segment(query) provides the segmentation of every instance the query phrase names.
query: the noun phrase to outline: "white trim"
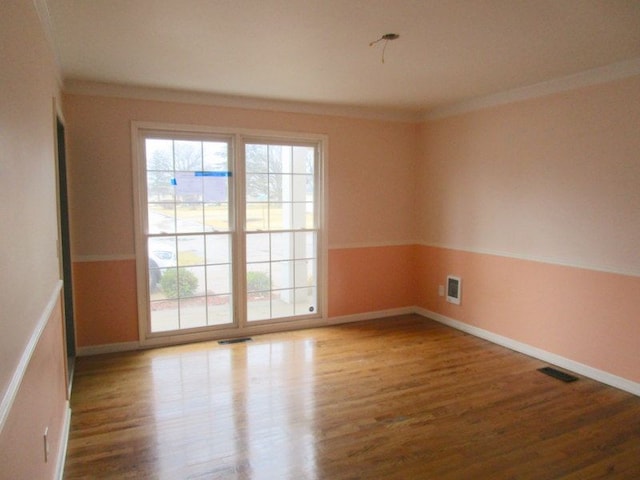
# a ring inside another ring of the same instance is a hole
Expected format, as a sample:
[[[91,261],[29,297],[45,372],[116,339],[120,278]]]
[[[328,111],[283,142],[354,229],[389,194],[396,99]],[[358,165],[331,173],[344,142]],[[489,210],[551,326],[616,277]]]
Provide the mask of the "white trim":
[[[48,322],[59,299],[63,282],[59,280],[57,280],[52,293],[47,304],[43,310],[24,349],[20,359],[14,371],[10,382],[0,404],[0,433],[3,429],[19,390],[22,381],[25,375],[31,359],[42,333],[46,327]]]
[[[422,316],[459,330],[537,359],[560,367],[616,388],[626,391],[640,397],[640,384],[632,381],[561,356],[489,331],[416,306],[414,312]]]
[[[404,315],[415,313],[415,307],[401,307],[399,308],[389,309],[369,312],[338,316],[328,318],[327,325],[333,325],[377,319],[395,316]]]
[[[58,454],[56,464],[57,465],[56,472],[56,480],[63,480],[65,463],[71,422],[71,410],[69,405],[69,401],[66,402],[65,416],[60,438]]]
[[[135,254],[110,254],[108,255],[75,255],[71,258],[73,263],[96,262],[119,261],[123,261],[136,260]]]
[[[591,264],[581,264],[564,260],[560,258],[521,254],[488,249],[475,248],[469,247],[456,247],[443,244],[423,242],[415,240],[408,240],[406,241],[390,241],[344,244],[330,244],[327,250],[339,250],[369,248],[406,246],[416,245],[421,246],[460,251],[477,254],[489,255],[549,264],[622,275],[631,276],[640,276],[640,271],[636,270]],[[109,254],[107,255],[77,255],[72,258],[72,263],[119,261],[136,261],[136,254]],[[325,195],[326,202],[328,200],[327,195]]]
[[[640,274],[640,270],[634,269],[591,264],[582,264],[565,260],[560,258],[522,254],[486,249],[467,247],[463,246],[461,247],[449,246],[444,244],[421,242],[416,243],[421,246],[428,247],[451,250],[460,251],[468,253],[497,256],[514,259],[530,261],[559,266],[575,268],[613,274],[638,277]]]
[[[132,99],[137,100],[156,101],[246,109],[262,110],[301,114],[323,115],[386,121],[391,121],[415,123],[421,119],[417,112],[404,109],[361,107],[346,105],[303,102],[217,94],[213,93],[128,85],[86,81],[73,79],[67,79],[64,83],[64,92],[68,94]]]
[[[507,104],[536,98],[589,86],[605,83],[638,75],[640,75],[640,57],[592,69],[575,74],[554,79],[532,85],[522,87],[486,96],[478,97],[462,102],[435,108],[426,112],[422,117],[422,121],[427,121],[445,118],[461,114]]]
[[[353,249],[368,248],[391,247],[419,245],[420,245],[420,242],[413,240],[404,241],[400,240],[395,241],[367,242],[358,243],[340,244],[329,244],[329,250],[340,250]]]
[[[141,131],[150,131],[154,133],[164,133],[173,134],[177,133],[198,136],[202,135],[225,136],[246,136],[263,140],[288,141],[293,139],[303,141],[326,141],[329,136],[323,133],[261,129],[251,128],[218,126],[212,125],[161,122],[132,120],[131,124],[132,140],[138,144],[136,135]]]
[[[82,347],[77,347],[76,352],[77,356],[87,356],[128,351],[132,351],[140,349],[140,343],[136,341],[129,342],[124,342]]]

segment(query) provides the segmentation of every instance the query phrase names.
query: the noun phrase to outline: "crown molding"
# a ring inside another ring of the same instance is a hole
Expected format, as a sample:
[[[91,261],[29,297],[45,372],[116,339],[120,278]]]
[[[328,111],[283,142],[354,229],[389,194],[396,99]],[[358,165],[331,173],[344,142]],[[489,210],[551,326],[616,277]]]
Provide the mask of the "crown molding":
[[[57,86],[62,91],[63,79],[61,68],[61,64],[53,33],[50,14],[47,2],[47,0],[33,0],[33,5],[36,12],[45,38],[53,59],[55,79]]]
[[[478,97],[465,101],[439,107],[426,111],[421,118],[424,122],[453,116],[483,109],[536,98],[589,86],[605,83],[638,75],[640,75],[640,57],[629,60],[592,69],[575,74],[554,79],[539,83],[486,96]]]
[[[420,112],[405,110],[330,104],[312,103],[217,94],[213,93],[152,87],[138,86],[73,79],[65,79],[63,90],[66,94],[98,96],[133,99],[138,100],[171,102],[234,108],[261,110],[289,113],[335,116],[365,119],[414,123],[420,120]]]
[[[420,112],[409,110],[330,104],[312,103],[217,94],[213,93],[120,84],[77,79],[65,79],[62,92],[70,94],[180,103],[303,114],[347,117],[374,120],[417,123],[444,118],[493,107],[527,100],[640,75],[640,56],[632,59],[596,68],[570,75],[490,95],[474,98],[461,102],[449,104]],[[33,0],[36,5],[43,0]]]

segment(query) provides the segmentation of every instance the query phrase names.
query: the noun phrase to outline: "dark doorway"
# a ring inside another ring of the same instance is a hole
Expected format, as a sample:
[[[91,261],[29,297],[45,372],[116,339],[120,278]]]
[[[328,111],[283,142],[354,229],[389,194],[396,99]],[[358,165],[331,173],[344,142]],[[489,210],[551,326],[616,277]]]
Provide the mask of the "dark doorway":
[[[68,368],[68,384],[70,387],[73,374],[75,356],[76,356],[74,319],[72,285],[72,268],[70,242],[69,216],[66,160],[65,137],[64,125],[58,116],[57,121],[57,150],[58,172],[58,183],[60,218],[60,241],[61,261],[63,285],[63,297],[65,321],[65,327],[66,349]]]

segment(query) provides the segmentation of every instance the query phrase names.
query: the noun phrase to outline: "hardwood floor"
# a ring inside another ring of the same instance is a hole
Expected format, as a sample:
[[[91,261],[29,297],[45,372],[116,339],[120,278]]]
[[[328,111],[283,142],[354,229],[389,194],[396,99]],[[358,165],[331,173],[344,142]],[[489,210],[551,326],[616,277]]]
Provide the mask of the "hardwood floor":
[[[224,345],[212,342],[129,353],[78,358],[71,402],[72,420],[64,478],[245,479],[551,479],[640,478],[640,398],[585,378],[567,384],[536,371],[546,364],[417,316],[412,315],[320,329],[257,336],[247,343]]]

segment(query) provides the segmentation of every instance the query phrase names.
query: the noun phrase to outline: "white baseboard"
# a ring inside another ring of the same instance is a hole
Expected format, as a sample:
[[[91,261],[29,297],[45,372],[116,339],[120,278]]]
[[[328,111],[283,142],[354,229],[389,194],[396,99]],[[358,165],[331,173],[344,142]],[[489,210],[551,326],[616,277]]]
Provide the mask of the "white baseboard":
[[[535,347],[494,333],[422,308],[417,307],[412,310],[421,316],[429,318],[456,329],[524,354],[571,371],[621,390],[640,396],[640,384],[615,375]]]
[[[370,312],[347,315],[333,317],[327,318],[327,324],[332,325],[370,320],[395,316],[415,313],[415,307],[402,307],[400,308],[390,309]]]
[[[125,342],[83,347],[78,347],[76,351],[77,356],[88,356],[102,354],[137,350],[141,348],[140,343],[136,341]]]
[[[71,417],[71,410],[69,406],[69,402],[67,400],[66,405],[66,412],[63,426],[60,439],[60,447],[58,453],[57,461],[56,478],[58,480],[63,480],[64,470],[70,429]]]

